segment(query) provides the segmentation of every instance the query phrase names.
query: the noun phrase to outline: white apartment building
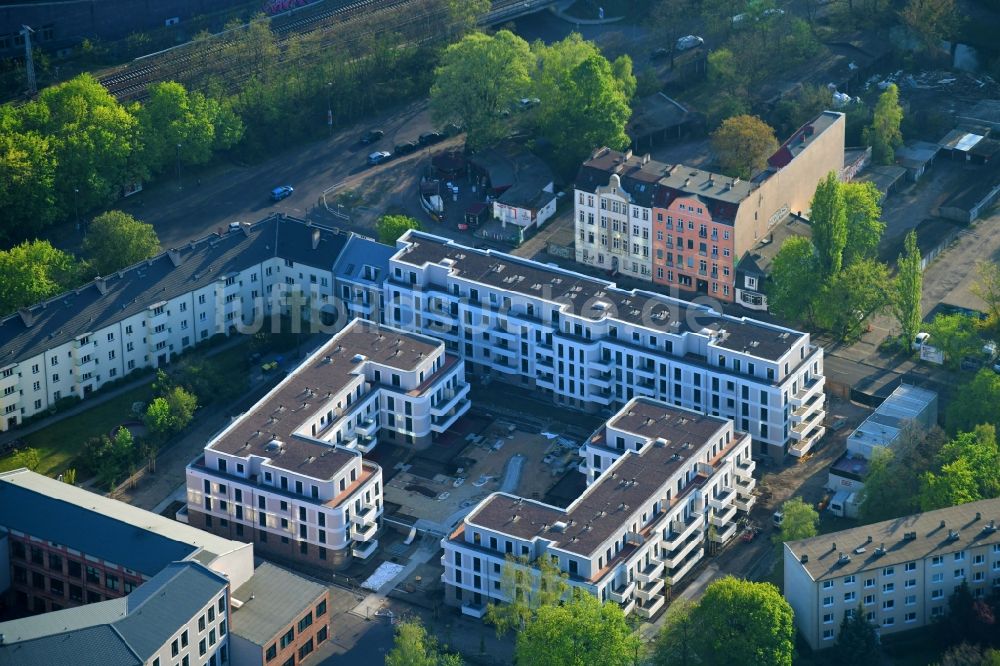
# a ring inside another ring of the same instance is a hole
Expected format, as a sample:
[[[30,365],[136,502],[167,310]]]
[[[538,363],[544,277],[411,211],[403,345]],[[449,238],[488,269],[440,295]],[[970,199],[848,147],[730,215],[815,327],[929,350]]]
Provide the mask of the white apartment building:
[[[876,523],[784,544],[784,595],[794,610],[796,626],[813,650],[834,646],[844,614],[861,610],[882,634],[908,630],[931,624],[948,611],[948,600],[957,587],[966,582],[974,597],[983,597],[1000,588],[1000,499],[990,499]]]
[[[273,390],[210,441],[201,457],[187,467],[187,517],[191,524],[214,533],[252,542],[260,553],[322,569],[345,567],[352,557],[367,558],[377,549],[383,487],[380,467],[361,458],[383,437],[417,448],[426,447],[469,409],[463,363],[458,357],[445,353],[444,345],[437,340],[356,319],[313,353]]]
[[[540,390],[561,405],[588,410],[615,410],[636,396],[646,396],[681,407],[734,420],[736,428],[753,436],[755,453],[782,460],[786,453],[802,456],[824,435],[825,402],[822,348],[811,343],[809,334],[746,318],[723,315],[707,307],[645,291],[620,289],[613,283],[495,251],[473,249],[430,234],[410,231],[397,242],[398,250],[391,259],[385,286],[385,322],[444,340],[448,349],[464,357],[467,371]]]
[[[658,176],[638,169],[632,176],[636,181],[633,195],[623,189],[620,176],[614,173],[609,176],[607,186],[596,186],[593,193],[577,190],[575,208],[577,219],[576,258],[578,262],[647,281],[652,280],[651,245],[651,220],[652,200]]]
[[[367,250],[378,256],[379,243],[278,215],[196,241],[94,281],[0,320],[0,430],[5,430],[71,396],[85,398],[103,385],[122,378],[137,369],[163,366],[179,353],[217,334],[257,331],[271,324],[270,317],[279,314],[306,319],[333,332],[356,314],[364,315],[364,307],[349,306],[336,297],[348,283],[368,303],[373,289],[364,289],[365,278],[381,270],[363,259]],[[336,262],[351,240],[350,261],[341,266]],[[337,290],[336,275],[348,281]]]
[[[77,666],[105,666],[112,664],[127,666],[223,666],[230,663],[229,640],[229,579],[195,561],[173,563],[127,596],[119,598],[0,623],[0,663],[24,666],[50,666],[54,664],[73,664]]]
[[[632,399],[580,448],[589,485],[566,509],[503,493],[494,493],[478,505],[449,537],[442,540],[446,602],[461,606],[463,613],[482,618],[489,603],[506,601],[500,580],[507,556],[527,558],[530,566],[542,557],[550,557],[569,578],[569,583],[607,601],[618,603],[626,613],[634,611],[648,619],[665,605],[665,585],[679,582],[702,557],[709,542],[724,543],[735,535],[737,514],[751,509],[753,484],[750,436],[734,431],[732,421],[677,408],[645,398]]]

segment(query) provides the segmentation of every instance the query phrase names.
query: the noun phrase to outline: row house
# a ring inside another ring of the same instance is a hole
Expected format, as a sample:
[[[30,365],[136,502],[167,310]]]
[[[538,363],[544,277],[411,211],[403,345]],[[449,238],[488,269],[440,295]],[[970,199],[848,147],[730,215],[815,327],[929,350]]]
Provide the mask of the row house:
[[[238,585],[246,581],[253,573],[253,546],[206,533],[184,524],[30,471],[22,469],[0,474],[0,553],[10,567],[9,585],[3,592],[9,606],[21,613],[45,613],[127,596],[175,562],[196,560]]]
[[[754,453],[782,460],[787,452],[800,457],[824,435],[825,402],[822,348],[810,342],[809,334],[750,319],[723,315],[707,307],[645,291],[619,289],[614,283],[490,250],[473,249],[436,236],[411,230],[397,242],[398,251],[390,260],[384,293],[386,323],[441,339],[449,350],[463,357],[467,371],[540,391],[562,406],[592,411],[618,409],[634,397],[643,396],[731,420],[754,439]]]
[[[974,598],[981,599],[1000,592],[1000,499],[988,499],[784,543],[784,595],[793,609],[796,627],[813,650],[835,646],[843,617],[861,611],[882,635],[933,625],[949,612],[949,599],[958,587],[966,584]]]
[[[375,552],[383,503],[382,468],[362,458],[382,437],[416,449],[427,447],[470,408],[462,361],[435,339],[356,319],[318,349],[262,399],[211,440],[200,457],[187,467],[187,519],[192,525],[230,538],[252,542],[257,550],[272,557],[323,571],[345,567],[353,558],[366,559]]]
[[[273,216],[255,224],[246,225],[187,244],[77,288],[0,320],[0,431],[12,427],[70,397],[85,399],[103,386],[142,368],[161,367],[183,352],[217,334],[252,333],[276,325],[277,315],[304,321],[316,330],[334,331],[355,316],[371,315],[371,296],[380,292],[380,270],[364,257],[385,248],[372,240],[314,226],[285,216]],[[347,245],[351,248],[344,264],[338,262]],[[339,298],[349,288],[351,299]],[[362,306],[352,305],[358,293]]]
[[[806,215],[817,183],[831,171],[840,173],[844,158],[844,114],[827,110],[795,132],[769,160],[765,168],[748,181],[678,164],[667,164],[631,153],[599,148],[581,165],[574,187],[575,260],[586,265],[657,284],[667,289],[704,294],[725,302],[737,302],[753,309],[767,309],[762,284],[755,274],[746,281],[736,274],[741,258],[749,255],[755,247],[768,243],[772,228],[791,214]]]
[[[122,597],[74,608],[70,608],[0,623],[0,663],[24,666],[49,666],[54,664],[144,666],[222,666],[233,663],[230,648],[230,580],[196,561],[180,561],[171,563],[139,588]]]
[[[731,421],[692,412],[647,399],[633,399],[581,448],[581,469],[588,477],[588,487],[566,509],[503,493],[494,493],[478,505],[452,534],[442,540],[446,603],[461,607],[464,614],[482,618],[488,604],[508,601],[502,582],[504,565],[525,567],[537,579],[539,558],[549,558],[568,578],[569,584],[648,619],[666,605],[666,586],[680,581],[702,557],[709,543],[723,544],[735,535],[737,518],[754,504],[750,437],[735,430]]]

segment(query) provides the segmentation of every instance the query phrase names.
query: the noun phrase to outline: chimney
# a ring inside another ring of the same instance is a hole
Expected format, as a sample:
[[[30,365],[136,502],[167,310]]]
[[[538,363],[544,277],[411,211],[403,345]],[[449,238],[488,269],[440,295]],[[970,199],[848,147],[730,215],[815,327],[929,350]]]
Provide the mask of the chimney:
[[[167,253],[170,260],[173,266],[176,267],[182,263],[182,259],[180,253],[175,249],[170,249]]]
[[[107,292],[107,286],[105,277],[98,276],[94,278],[94,283],[99,292],[103,297]]]
[[[316,250],[319,244],[320,240],[321,234],[319,229],[314,229],[312,232],[312,250]]]
[[[30,309],[26,308],[20,308],[18,312],[25,326],[25,327],[29,328],[33,326],[35,318],[34,313]]]
[[[803,564],[807,564],[809,559],[807,554],[802,554],[800,557],[800,562]]]
[[[623,161],[627,161],[633,157],[633,152],[631,148],[627,150],[626,150],[624,154]]]
[[[978,521],[982,519],[981,512],[980,512],[977,511],[975,517],[975,521]]]

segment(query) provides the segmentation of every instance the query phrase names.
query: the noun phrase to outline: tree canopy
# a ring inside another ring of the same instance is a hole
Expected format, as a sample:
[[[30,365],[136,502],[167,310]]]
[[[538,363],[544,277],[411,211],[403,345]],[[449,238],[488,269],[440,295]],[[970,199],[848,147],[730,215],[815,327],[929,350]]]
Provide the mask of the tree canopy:
[[[920,502],[922,510],[932,510],[1000,496],[1000,450],[997,443],[995,429],[992,423],[976,426],[973,431],[961,433],[943,446],[938,457],[939,470],[925,472],[921,477]]]
[[[843,256],[847,241],[847,213],[843,190],[836,174],[831,171],[817,186],[810,207],[810,221],[813,231],[813,242],[816,248],[819,265],[823,277],[828,278],[837,274],[843,266]]]
[[[838,664],[850,664],[856,666],[876,666],[880,663],[879,638],[876,627],[868,621],[864,609],[860,606],[851,613],[846,612],[841,622],[834,651]]]
[[[779,148],[773,129],[756,116],[738,115],[725,120],[711,135],[712,148],[726,174],[746,179],[750,178],[752,174],[767,165],[767,159]]]
[[[6,315],[20,308],[29,306],[58,294],[75,286],[78,282],[81,268],[72,255],[55,248],[47,241],[37,240],[23,243],[5,251],[0,251],[0,313]]]
[[[846,240],[843,252],[843,265],[848,266],[862,259],[874,259],[879,242],[886,226],[881,220],[881,207],[880,203],[881,193],[871,181],[859,181],[840,184],[843,193],[846,216]]]
[[[947,365],[952,368],[958,368],[965,357],[977,355],[982,345],[978,330],[978,321],[972,317],[959,313],[953,314],[939,314],[925,326],[925,331],[930,334],[929,344],[942,351]]]
[[[509,112],[515,101],[523,97],[529,86],[533,60],[529,44],[508,30],[502,30],[491,36],[477,32],[466,35],[462,40],[447,47],[437,69],[430,93],[430,105],[433,118],[439,124],[453,122],[467,128],[467,145],[474,150],[492,145],[504,136],[507,130],[507,121],[503,114]]]
[[[897,261],[897,274],[893,283],[891,303],[894,314],[902,330],[904,344],[910,345],[919,331],[922,318],[921,300],[922,296],[922,279],[921,256],[917,243],[916,232],[911,230],[907,235],[904,242],[904,249]]]
[[[83,248],[93,269],[100,275],[106,275],[156,255],[160,251],[159,240],[151,224],[144,223],[121,211],[113,210],[97,216],[90,226]]]
[[[877,164],[890,165],[894,163],[895,149],[902,145],[903,140],[900,128],[903,116],[903,112],[899,102],[899,94],[898,87],[893,83],[880,95],[873,114],[873,119],[865,134],[865,140],[873,148],[873,159]]]
[[[888,305],[890,280],[886,266],[873,260],[868,259],[857,262],[837,273],[824,285],[820,293],[821,307],[817,307],[816,322],[842,340],[857,338],[863,332],[867,317],[884,309]]]
[[[404,215],[384,215],[377,220],[376,225],[376,230],[379,242],[386,244],[395,246],[397,240],[409,229],[421,229],[420,222],[411,217]]]
[[[906,5],[900,12],[900,16],[904,24],[908,27],[919,37],[925,48],[932,50],[938,50],[941,41],[951,40],[958,28],[960,21],[954,0],[909,0]]]
[[[811,289],[802,288],[806,285],[813,284],[818,270],[818,264],[813,245],[807,237],[793,236],[784,241],[772,263],[770,278],[767,283],[768,304],[771,311],[785,318],[796,320],[811,319],[811,311],[814,295]]]
[[[987,368],[983,368],[974,375],[971,380],[959,386],[956,392],[956,399],[950,401],[946,413],[946,424],[950,432],[969,431],[982,424],[1000,425],[1000,375]]]
[[[540,607],[556,605],[569,594],[568,576],[546,557],[539,558],[535,564],[536,572],[525,558],[508,555],[502,571],[500,592],[507,603],[492,604],[488,607],[485,619],[487,623],[495,626],[498,637],[510,631],[522,631],[531,622]]]
[[[947,441],[944,432],[937,428],[926,430],[913,425],[904,427],[891,449],[887,447],[877,447],[870,460],[859,508],[859,518],[866,523],[882,521],[918,512],[920,508],[918,488],[920,475],[933,466],[943,445]]]
[[[641,648],[641,641],[629,625],[620,607],[613,602],[602,603],[591,594],[575,588],[569,600],[561,604],[545,604],[539,607],[536,614],[518,634],[516,648],[517,663],[541,666],[588,666],[595,664],[610,666],[628,666],[635,663]]]
[[[443,653],[438,650],[437,643],[434,637],[427,634],[426,630],[418,619],[412,619],[401,622],[396,626],[393,649],[385,655],[385,666],[459,666],[463,663],[459,655]]]
[[[678,599],[671,604],[666,612],[663,623],[651,647],[650,662],[651,666],[688,666],[696,663],[698,651],[699,629],[693,620],[692,613],[697,603],[684,599]]]
[[[783,514],[782,522],[778,537],[779,543],[804,539],[814,536],[818,533],[819,515],[813,507],[797,496],[782,504],[781,510]]]

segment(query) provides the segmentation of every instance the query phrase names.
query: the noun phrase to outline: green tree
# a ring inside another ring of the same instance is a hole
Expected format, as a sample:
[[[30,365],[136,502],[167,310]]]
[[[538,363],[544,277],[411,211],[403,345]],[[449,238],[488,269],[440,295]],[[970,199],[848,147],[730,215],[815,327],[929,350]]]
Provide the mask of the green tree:
[[[395,632],[394,647],[385,657],[385,666],[461,666],[462,660],[458,655],[441,653],[438,649],[435,638],[427,634],[426,630],[417,618],[399,623],[396,627]]]
[[[847,232],[846,241],[843,253],[843,265],[848,266],[861,259],[873,259],[885,228],[885,224],[881,220],[880,192],[874,184],[868,180],[841,184],[846,212]]]
[[[810,221],[813,231],[813,240],[817,253],[822,278],[829,278],[839,273],[843,265],[843,256],[847,241],[847,213],[843,190],[835,172],[831,171],[817,186],[810,207]]]
[[[954,0],[909,0],[906,5],[900,12],[900,16],[904,24],[910,28],[920,39],[926,49],[933,51],[939,50],[939,43],[944,40],[951,40],[957,31],[960,23]]]
[[[877,522],[919,512],[919,493],[915,492],[919,485],[919,476],[935,464],[946,440],[944,433],[939,428],[925,429],[914,424],[905,426],[891,449],[887,447],[877,447],[869,462],[868,471],[860,498],[859,517],[863,523]]]
[[[480,19],[491,10],[491,0],[446,0],[449,20],[450,36],[460,36],[475,29]]]
[[[55,248],[47,241],[37,240],[23,243],[5,251],[0,251],[0,310],[4,316],[22,307],[29,306],[58,294],[77,285],[79,280],[80,266],[71,255]]]
[[[67,468],[61,476],[63,482],[72,485],[76,485],[77,473],[76,468]]]
[[[977,279],[971,286],[972,292],[986,303],[989,317],[989,327],[995,330],[1000,326],[1000,263],[982,261],[977,264]]]
[[[785,240],[772,263],[771,274],[766,287],[769,309],[783,318],[796,320],[811,319],[814,294],[811,289],[804,289],[803,285],[813,284],[818,270],[818,264],[814,248],[809,239],[799,236],[793,236]]]
[[[773,129],[756,116],[740,115],[726,119],[711,135],[712,148],[726,174],[746,179],[750,178],[752,174],[766,166],[768,158],[779,148]]]
[[[467,144],[472,151],[492,145],[505,135],[507,124],[502,114],[528,89],[530,82],[529,73],[533,62],[529,44],[505,29],[491,36],[476,32],[466,35],[461,41],[451,45],[444,52],[430,92],[430,105],[433,119],[439,124],[453,122],[464,126],[467,131]]]
[[[745,68],[741,66],[739,59],[732,51],[726,48],[713,50],[707,57],[707,76],[714,89],[726,92],[744,101],[748,98],[749,75]]]
[[[968,462],[964,459],[959,459],[943,465],[938,473],[926,472],[920,478],[920,506],[922,511],[929,511],[967,503],[982,499],[977,487],[974,473]]]
[[[921,320],[922,279],[921,256],[915,231],[910,230],[904,241],[904,251],[899,256],[897,262],[897,274],[893,282],[891,305],[896,318],[900,325],[905,345],[909,347],[919,331]]]
[[[541,557],[531,564],[524,556],[518,558],[508,555],[502,572],[500,592],[506,603],[492,604],[488,607],[485,618],[486,622],[495,626],[498,637],[510,631],[521,631],[528,625],[539,609],[544,606],[554,606],[564,599],[569,591],[568,576],[559,570],[558,566],[545,557]],[[533,563],[538,572],[531,568]]]
[[[987,368],[978,371],[971,380],[958,387],[946,411],[946,422],[949,432],[968,431],[982,424],[1000,425],[1000,375]]]
[[[172,430],[172,422],[170,406],[166,399],[162,397],[158,397],[153,399],[147,407],[144,417],[144,422],[149,431],[161,437],[166,437]]]
[[[165,397],[170,411],[172,423],[172,427],[175,432],[182,430],[191,422],[198,405],[196,397],[181,387],[177,386],[172,389]]]
[[[699,636],[698,629],[692,618],[692,613],[697,604],[684,599],[677,599],[667,610],[662,628],[658,632],[651,649],[650,666],[690,666],[697,663],[698,645]]]
[[[383,215],[376,223],[376,230],[379,242],[390,245],[395,245],[397,239],[403,235],[407,230],[412,229],[420,230],[422,225],[414,218],[403,215]]]
[[[894,163],[895,149],[902,145],[903,140],[900,128],[903,116],[903,112],[899,102],[898,87],[894,84],[889,84],[886,90],[880,95],[874,111],[872,125],[867,128],[865,134],[865,142],[873,147],[873,159],[877,164],[890,165]]]
[[[876,627],[867,620],[863,610],[860,606],[850,614],[845,613],[840,625],[840,629],[834,649],[837,664],[850,664],[854,666],[877,666],[880,662],[879,639]]]
[[[56,206],[55,185],[56,161],[49,139],[37,132],[23,132],[16,129],[19,124],[11,107],[5,106],[0,111],[0,199],[3,203],[4,213],[3,223],[0,227],[0,239],[12,241],[40,232],[56,220],[59,212]]]
[[[1000,666],[1000,651],[990,648],[985,649],[980,646],[965,642],[963,642],[949,648],[942,656],[935,666]]]
[[[776,129],[783,136],[791,135],[794,131],[819,115],[822,111],[832,108],[832,91],[825,85],[804,84],[791,94],[784,96],[775,106],[774,116]]]
[[[690,616],[699,633],[698,652],[703,664],[739,664],[747,666],[791,666],[794,644],[793,611],[776,587],[768,583],[758,583],[727,576],[710,584],[698,605]]]
[[[1000,449],[997,442],[994,424],[982,424],[977,426],[970,432],[959,433],[956,437],[944,445],[939,455],[940,460],[945,464],[965,459],[972,471],[978,494],[984,498],[992,498],[1000,496]]]
[[[823,308],[817,308],[816,323],[833,334],[840,340],[856,339],[863,331],[867,318],[885,308],[889,301],[889,276],[886,266],[873,260],[866,259],[857,262],[832,276],[819,292]]]
[[[784,542],[804,539],[814,536],[818,533],[819,515],[813,507],[797,496],[782,504],[783,519],[779,533],[775,538],[779,546]]]
[[[90,263],[99,275],[108,275],[120,269],[155,256],[160,250],[159,240],[152,225],[137,220],[129,214],[113,209],[94,218],[83,246],[84,253],[88,256]]]
[[[13,458],[13,464],[14,468],[26,468],[32,471],[37,470],[41,463],[41,455],[37,448],[26,448],[16,453]]]
[[[689,0],[664,0],[653,6],[650,17],[650,21],[657,39],[669,53],[669,66],[672,71],[675,65],[677,40],[685,35],[685,23],[693,9]]]
[[[518,634],[516,646],[516,663],[543,666],[578,666],[586,664],[600,664],[608,666],[624,666],[635,664],[642,643],[629,625],[620,607],[613,603],[601,603],[591,594],[575,588],[569,600],[559,605],[550,604],[540,606],[536,614]]]
[[[939,314],[924,328],[930,335],[929,344],[940,350],[944,353],[946,364],[952,368],[958,368],[965,356],[976,355],[981,346],[977,320],[973,318],[960,313],[954,314]]]

